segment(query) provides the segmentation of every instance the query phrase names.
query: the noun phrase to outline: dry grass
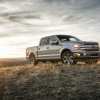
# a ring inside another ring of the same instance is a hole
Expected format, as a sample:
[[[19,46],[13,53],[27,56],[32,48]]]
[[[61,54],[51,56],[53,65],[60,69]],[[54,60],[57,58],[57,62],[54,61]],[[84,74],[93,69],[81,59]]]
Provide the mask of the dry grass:
[[[17,66],[9,67],[1,67],[0,70],[0,100],[100,100],[100,65],[90,65],[92,66],[86,65],[82,65],[70,66],[59,64],[41,64],[41,63],[36,66],[33,66],[29,64]]]

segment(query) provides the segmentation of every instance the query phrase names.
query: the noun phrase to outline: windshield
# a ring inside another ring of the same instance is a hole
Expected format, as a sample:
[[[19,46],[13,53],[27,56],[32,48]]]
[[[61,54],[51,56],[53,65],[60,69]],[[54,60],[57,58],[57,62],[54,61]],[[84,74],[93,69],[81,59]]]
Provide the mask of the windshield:
[[[59,40],[62,42],[69,42],[67,41],[74,42],[81,41],[81,40],[77,38],[72,36],[62,35],[58,35]]]

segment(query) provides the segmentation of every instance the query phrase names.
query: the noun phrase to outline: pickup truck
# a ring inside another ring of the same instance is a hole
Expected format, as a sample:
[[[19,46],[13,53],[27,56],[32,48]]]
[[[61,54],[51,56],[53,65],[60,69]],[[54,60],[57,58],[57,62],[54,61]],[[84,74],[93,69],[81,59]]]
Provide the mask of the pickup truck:
[[[95,64],[97,63],[99,58],[100,58],[99,44],[96,42],[89,42],[83,41],[73,36],[69,35],[54,35],[50,36],[44,37],[40,40],[39,46],[31,47],[27,48],[26,51],[26,56],[27,60],[34,64],[34,65],[38,63],[38,61],[61,61],[65,64],[75,64],[80,61],[83,61],[88,64],[95,63]]]

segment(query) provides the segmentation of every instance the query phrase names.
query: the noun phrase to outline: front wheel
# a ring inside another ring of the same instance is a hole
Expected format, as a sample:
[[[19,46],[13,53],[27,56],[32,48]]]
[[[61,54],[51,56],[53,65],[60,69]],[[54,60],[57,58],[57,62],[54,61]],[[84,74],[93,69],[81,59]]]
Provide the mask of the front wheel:
[[[75,61],[72,53],[68,51],[66,51],[62,53],[61,58],[61,59],[64,64],[73,65],[71,64],[76,64],[78,62]]]

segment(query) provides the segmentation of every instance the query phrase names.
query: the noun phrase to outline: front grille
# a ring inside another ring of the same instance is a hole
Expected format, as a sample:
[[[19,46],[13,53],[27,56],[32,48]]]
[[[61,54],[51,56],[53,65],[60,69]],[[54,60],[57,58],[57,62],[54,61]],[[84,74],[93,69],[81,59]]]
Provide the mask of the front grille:
[[[99,49],[98,45],[83,45],[85,46],[81,46],[80,48],[85,51],[99,51]]]
[[[88,54],[88,56],[98,56],[98,53],[93,53],[95,54]]]
[[[99,49],[83,49],[86,51],[99,51]]]
[[[98,54],[91,54],[91,56],[98,56]]]

